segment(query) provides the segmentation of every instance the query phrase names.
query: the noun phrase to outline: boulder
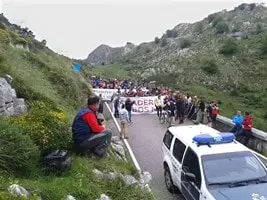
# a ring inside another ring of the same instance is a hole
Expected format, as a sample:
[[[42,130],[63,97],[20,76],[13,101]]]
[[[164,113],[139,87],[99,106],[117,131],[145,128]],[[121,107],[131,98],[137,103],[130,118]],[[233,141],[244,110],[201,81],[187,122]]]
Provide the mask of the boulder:
[[[104,173],[96,169],[95,170],[94,168],[93,173],[97,179],[103,179],[104,177]]]
[[[73,196],[69,195],[68,194],[65,200],[76,200]]]
[[[3,101],[7,103],[12,102],[13,98],[12,97],[12,89],[11,87],[6,80],[7,79],[1,78],[0,79],[0,99],[1,99],[0,101]],[[2,105],[1,103],[0,105]]]
[[[30,194],[25,188],[21,186],[16,184],[13,184],[9,186],[8,189],[8,190],[13,196],[18,197],[24,197],[28,198],[30,195]]]
[[[101,200],[111,200],[110,197],[109,197],[106,195],[105,194],[101,194],[100,199]]]
[[[135,177],[134,177],[130,175],[126,175],[122,176],[122,178],[125,184],[128,185],[138,184],[138,182]]]

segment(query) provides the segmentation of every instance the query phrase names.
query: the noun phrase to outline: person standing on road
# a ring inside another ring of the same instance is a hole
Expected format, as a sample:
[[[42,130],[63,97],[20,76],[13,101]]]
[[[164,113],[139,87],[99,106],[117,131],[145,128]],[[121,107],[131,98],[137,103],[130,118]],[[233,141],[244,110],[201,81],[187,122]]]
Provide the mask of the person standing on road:
[[[155,98],[154,102],[157,112],[158,117],[161,117],[162,115],[162,105],[163,105],[160,94]]]
[[[237,111],[236,115],[233,117],[232,121],[235,125],[234,126],[230,132],[235,133],[233,134],[239,135],[239,134],[242,129],[243,116],[241,115],[241,111]]]
[[[243,130],[241,134],[238,136],[245,136],[244,141],[241,141],[241,144],[242,142],[245,146],[247,145],[249,140],[252,136],[252,134],[253,120],[251,114],[249,112],[245,112],[245,115],[242,123],[243,125]]]
[[[127,100],[125,102],[125,107],[128,112],[129,120],[131,124],[132,122],[132,114],[131,114],[133,103],[134,105],[135,101],[131,101],[130,97],[129,99],[128,97]]]
[[[129,118],[128,112],[125,108],[125,105],[123,104],[120,111],[119,115],[120,119],[121,132],[120,133],[120,139],[128,139],[128,123],[130,123]]]

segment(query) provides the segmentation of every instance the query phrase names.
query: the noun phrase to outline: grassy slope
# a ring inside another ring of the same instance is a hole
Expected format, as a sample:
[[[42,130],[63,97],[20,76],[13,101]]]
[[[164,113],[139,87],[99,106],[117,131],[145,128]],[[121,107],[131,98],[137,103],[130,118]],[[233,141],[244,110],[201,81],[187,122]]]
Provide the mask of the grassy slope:
[[[81,106],[85,105],[87,95],[90,94],[90,87],[86,82],[82,75],[74,73],[72,69],[72,61],[68,58],[61,56],[42,46],[30,38],[26,38],[28,44],[36,43],[35,48],[30,52],[12,47],[5,41],[8,33],[11,44],[19,37],[15,32],[8,30],[4,32],[0,28],[0,77],[9,74],[14,78],[12,85],[17,91],[18,96],[26,99],[30,109],[34,106],[36,101],[43,100],[51,102],[62,108],[67,114],[70,125],[76,112]],[[49,200],[64,199],[66,195],[71,194],[80,200],[90,199],[94,200],[104,193],[108,194],[113,199],[150,199],[149,195],[133,187],[124,186],[120,180],[113,182],[105,182],[96,180],[92,175],[92,170],[96,168],[107,171],[117,171],[133,175],[135,171],[132,164],[119,161],[113,156],[101,161],[93,159],[83,158],[77,157],[73,155],[73,166],[70,172],[62,177],[44,177],[40,171],[33,171],[31,176],[27,177],[16,177],[4,174],[0,170],[0,193],[6,190],[8,185],[12,183],[18,183],[30,190],[36,190],[40,192],[45,200]],[[0,198],[8,199],[0,194]]]

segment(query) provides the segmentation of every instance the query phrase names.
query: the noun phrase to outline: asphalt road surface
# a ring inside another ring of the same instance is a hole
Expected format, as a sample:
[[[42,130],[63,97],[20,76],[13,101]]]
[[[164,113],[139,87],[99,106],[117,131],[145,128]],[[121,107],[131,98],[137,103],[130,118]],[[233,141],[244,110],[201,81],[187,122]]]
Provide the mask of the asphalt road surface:
[[[152,175],[152,180],[150,186],[157,200],[185,200],[181,195],[173,194],[169,193],[166,188],[164,180],[163,161],[163,156],[161,148],[164,135],[168,126],[160,124],[158,119],[156,115],[133,115],[132,119],[133,123],[129,128],[129,137],[128,141],[137,160],[140,166],[142,171],[149,171]],[[193,123],[187,119],[183,125],[189,125]]]

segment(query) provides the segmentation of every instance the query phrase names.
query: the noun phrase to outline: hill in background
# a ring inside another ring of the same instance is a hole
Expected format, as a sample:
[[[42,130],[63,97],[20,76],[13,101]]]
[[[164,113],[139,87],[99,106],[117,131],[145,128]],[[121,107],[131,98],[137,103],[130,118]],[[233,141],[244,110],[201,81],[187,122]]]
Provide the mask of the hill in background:
[[[149,81],[154,80],[161,84],[196,95],[200,96],[208,101],[215,98],[219,103],[221,107],[221,114],[232,117],[236,110],[251,111],[255,119],[255,127],[262,129],[267,130],[267,126],[266,122],[267,116],[267,34],[267,8],[260,4],[241,4],[233,10],[229,11],[224,10],[210,15],[198,22],[190,24],[186,23],[180,24],[169,30],[161,37],[156,37],[153,41],[140,44],[124,55],[119,57],[110,58],[110,60],[120,66],[120,75],[123,68],[129,76],[148,80]],[[98,72],[97,66],[94,72]],[[97,54],[96,50],[93,54]]]

